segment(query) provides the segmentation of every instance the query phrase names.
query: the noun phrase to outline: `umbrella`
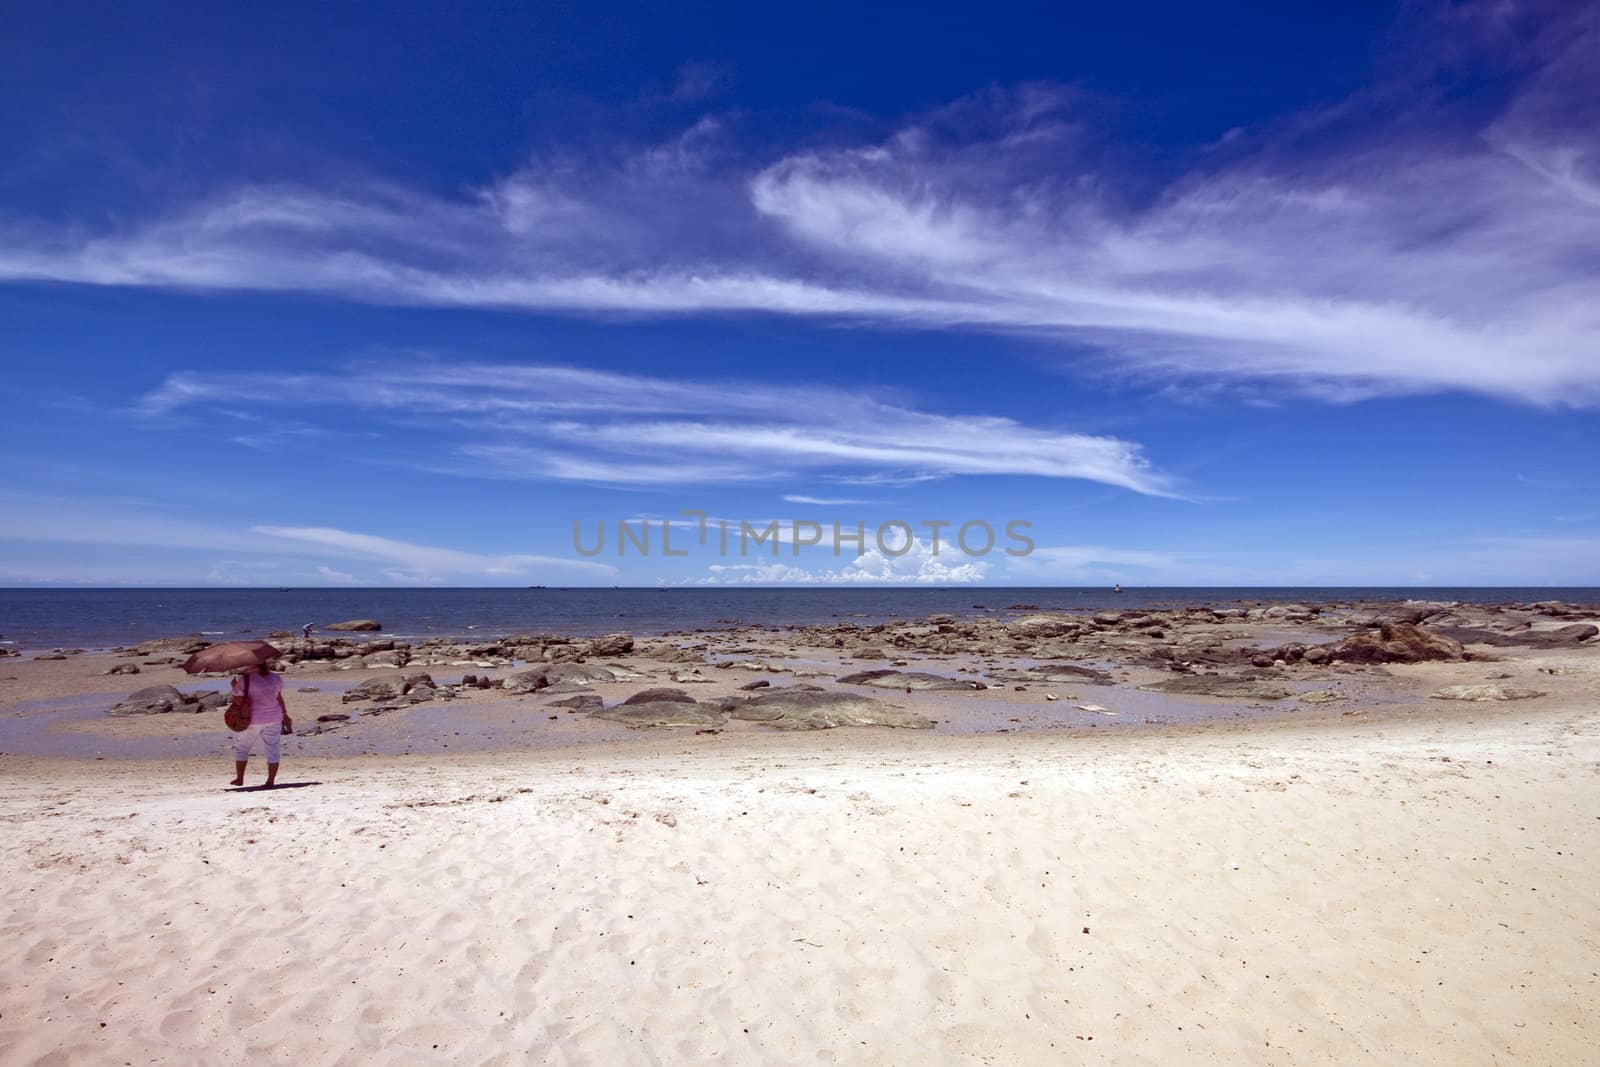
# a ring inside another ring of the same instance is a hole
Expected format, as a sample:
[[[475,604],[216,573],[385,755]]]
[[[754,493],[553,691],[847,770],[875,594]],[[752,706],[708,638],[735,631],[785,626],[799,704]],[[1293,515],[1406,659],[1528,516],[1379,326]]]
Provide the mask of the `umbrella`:
[[[265,641],[234,641],[211,646],[191,655],[183,665],[183,669],[190,674],[228,671],[245,667],[255,667],[282,655],[282,651]]]

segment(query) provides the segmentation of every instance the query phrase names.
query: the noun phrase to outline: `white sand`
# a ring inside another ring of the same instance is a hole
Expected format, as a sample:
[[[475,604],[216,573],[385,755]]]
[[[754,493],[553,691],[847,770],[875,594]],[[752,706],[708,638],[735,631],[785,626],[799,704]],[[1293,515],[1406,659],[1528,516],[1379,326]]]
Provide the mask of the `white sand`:
[[[856,731],[804,736],[669,739],[627,750],[285,764],[284,778],[322,784],[270,793],[224,793],[224,765],[1,762],[0,1063],[1045,1063],[1595,1063],[1600,1056],[1600,894],[1600,716],[1592,710],[1453,709],[1441,717],[1111,736],[944,737]]]

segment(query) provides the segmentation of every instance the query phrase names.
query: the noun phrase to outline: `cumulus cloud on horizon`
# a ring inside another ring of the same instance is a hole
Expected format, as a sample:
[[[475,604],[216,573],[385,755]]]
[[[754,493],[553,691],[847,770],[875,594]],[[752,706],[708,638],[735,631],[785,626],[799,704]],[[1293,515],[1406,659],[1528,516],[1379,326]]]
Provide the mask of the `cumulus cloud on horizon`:
[[[757,155],[743,148],[729,120],[710,114],[671,139],[597,156],[549,145],[517,172],[451,197],[376,179],[339,188],[252,184],[98,230],[0,218],[0,280],[47,280],[98,285],[309,292],[383,303],[519,310],[672,314],[755,312],[846,320],[900,328],[1020,331],[1063,339],[1062,357],[1110,373],[1183,380],[1265,382],[1333,399],[1457,389],[1544,405],[1600,403],[1600,142],[1592,119],[1600,6],[1478,4],[1449,8],[1429,30],[1440,38],[1426,77],[1391,84],[1267,129],[1232,131],[1159,182],[1113,163],[1077,93],[1051,85],[992,90],[907,121],[878,140]],[[1514,53],[1514,90],[1487,115],[1454,112],[1447,86],[1479,57]]]

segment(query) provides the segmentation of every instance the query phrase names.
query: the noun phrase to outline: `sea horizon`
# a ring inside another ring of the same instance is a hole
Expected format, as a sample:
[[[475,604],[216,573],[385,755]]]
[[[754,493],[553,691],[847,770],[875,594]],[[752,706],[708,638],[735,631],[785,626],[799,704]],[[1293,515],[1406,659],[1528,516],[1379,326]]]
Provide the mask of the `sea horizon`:
[[[324,635],[330,623],[373,618],[383,629],[363,639],[498,638],[521,632],[582,636],[625,630],[642,636],[743,626],[807,626],[848,619],[867,625],[891,619],[946,614],[959,617],[1006,611],[1076,612],[1204,606],[1236,602],[1273,603],[1438,601],[1504,605],[1552,600],[1600,603],[1600,588],[1580,586],[1128,586],[891,586],[747,586],[729,587],[643,586],[623,587],[508,587],[438,586],[404,587],[0,587],[0,646],[20,651],[118,647],[164,637],[198,635],[218,640],[297,632],[307,623]]]

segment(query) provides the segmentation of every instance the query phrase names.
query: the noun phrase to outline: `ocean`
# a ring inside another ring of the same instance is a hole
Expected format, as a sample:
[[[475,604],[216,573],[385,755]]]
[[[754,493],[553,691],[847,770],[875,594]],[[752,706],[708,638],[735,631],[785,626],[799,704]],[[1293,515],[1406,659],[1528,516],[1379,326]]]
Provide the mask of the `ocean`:
[[[1367,600],[1372,601],[1433,600],[1502,603],[1548,600],[1600,603],[1600,588],[1295,588],[1130,588],[1118,594],[1107,588],[956,587],[694,588],[222,588],[0,589],[0,643],[19,651],[59,648],[101,649],[161,637],[201,634],[219,641],[253,636],[356,618],[381,620],[385,637],[416,639],[435,636],[489,639],[513,633],[593,634],[624,630],[643,635],[746,624],[775,625],[827,623],[847,619],[860,623],[941,613],[963,616],[1025,604],[1047,611],[1091,612],[1111,608]]]

